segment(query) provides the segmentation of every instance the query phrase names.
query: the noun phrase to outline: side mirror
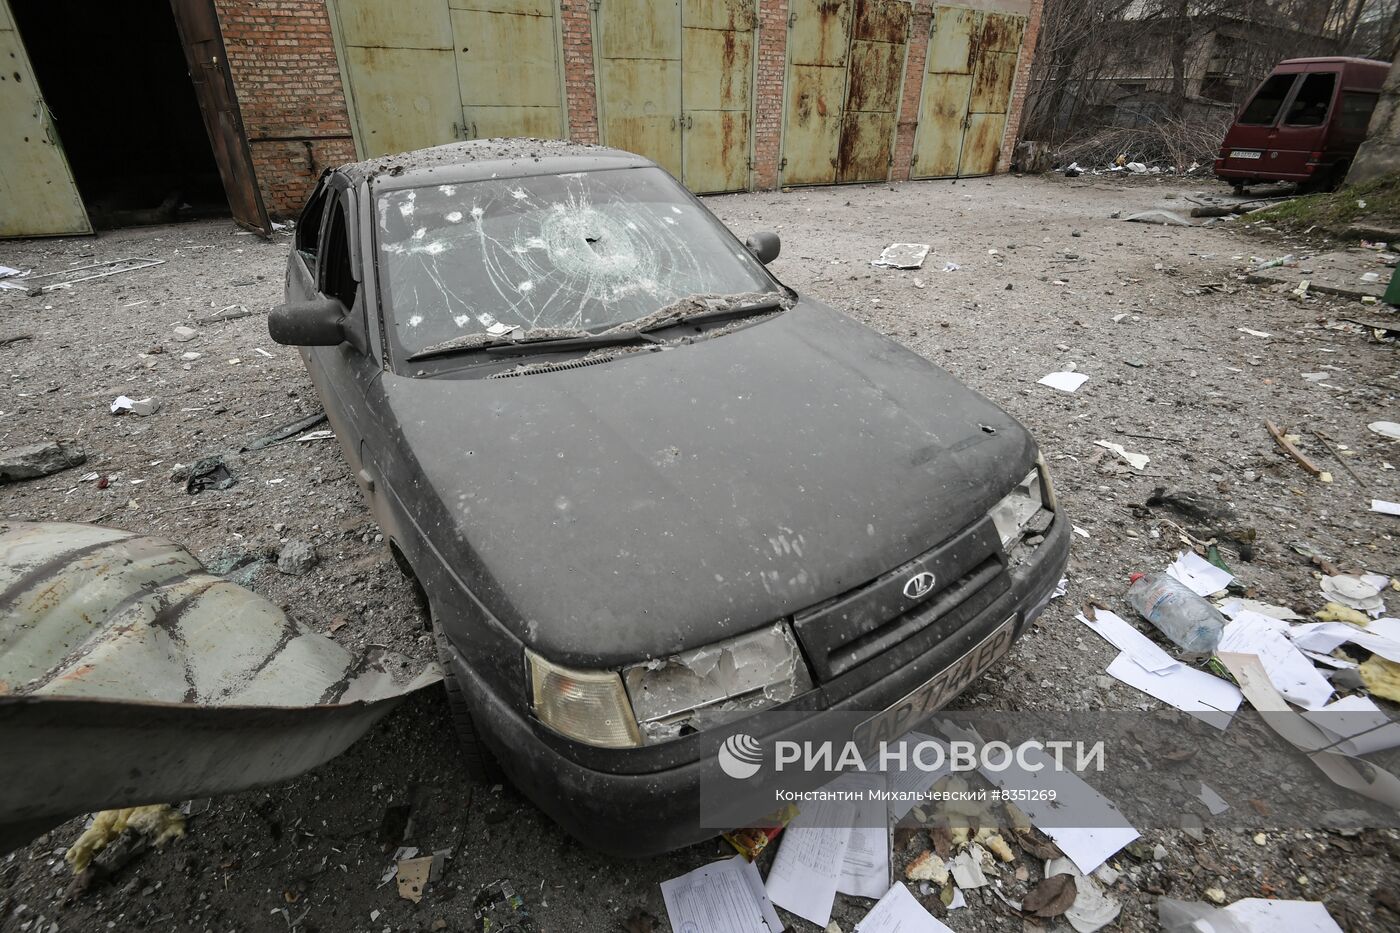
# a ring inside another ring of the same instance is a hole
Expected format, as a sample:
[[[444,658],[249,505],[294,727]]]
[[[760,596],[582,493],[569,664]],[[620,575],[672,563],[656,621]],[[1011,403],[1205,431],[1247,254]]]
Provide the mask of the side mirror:
[[[338,299],[326,298],[278,305],[270,313],[268,319],[268,330],[271,337],[278,344],[292,346],[336,346],[348,339],[342,321],[347,311]]]
[[[779,257],[781,245],[779,236],[772,232],[758,232],[749,236],[745,242],[746,247],[765,265],[775,260]]]

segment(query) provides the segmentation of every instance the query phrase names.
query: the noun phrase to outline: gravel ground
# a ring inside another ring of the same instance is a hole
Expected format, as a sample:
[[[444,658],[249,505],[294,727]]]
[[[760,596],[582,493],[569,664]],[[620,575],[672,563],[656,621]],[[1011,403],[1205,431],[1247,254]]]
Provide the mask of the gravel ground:
[[[1245,563],[1228,543],[1223,553],[1254,596],[1309,612],[1321,606],[1314,568],[1290,546],[1304,541],[1348,568],[1400,574],[1395,520],[1366,511],[1370,496],[1396,500],[1400,450],[1364,427],[1376,419],[1397,420],[1395,350],[1338,321],[1364,309],[1323,295],[1301,300],[1242,282],[1247,256],[1315,253],[1333,247],[1225,223],[1191,229],[1122,223],[1111,212],[1190,207],[1181,200],[1208,180],[992,179],[711,197],[708,205],[739,234],[774,228],[785,240],[778,276],[918,351],[1002,405],[1035,432],[1050,462],[1062,506],[1075,524],[1068,599],[1057,600],[1001,666],[971,688],[958,705],[973,710],[1154,709],[1147,698],[1102,676],[1114,650],[1073,621],[1074,608],[1093,598],[1131,618],[1121,595],[1130,571],[1162,569],[1180,545],[1171,512],[1134,510],[1158,485],[1223,498],[1258,535],[1255,560]],[[230,459],[238,485],[191,498],[169,477],[178,464],[230,449],[319,407],[296,353],[270,343],[262,316],[280,297],[287,238],[264,242],[219,222],[109,232],[98,237],[0,243],[0,263],[45,272],[126,256],[150,256],[166,264],[33,297],[0,289],[0,336],[33,335],[0,348],[11,389],[0,398],[0,449],[53,438],[78,442],[90,455],[86,467],[4,488],[3,515],[23,520],[94,521],[179,540],[207,561],[272,556],[286,540],[313,542],[321,561],[304,577],[281,574],[265,561],[244,569],[252,586],[352,649],[382,643],[424,659],[432,653],[410,590],[398,574],[332,441],[282,444]],[[68,871],[61,854],[83,827],[76,819],[0,862],[0,930],[87,929],[473,929],[471,900],[487,881],[511,878],[543,930],[615,930],[637,908],[665,918],[658,882],[701,865],[720,851],[712,842],[641,863],[604,859],[564,835],[510,788],[472,787],[463,776],[439,691],[413,697],[342,757],[290,784],[215,801],[179,841],[132,864],[109,885],[63,905]],[[1206,830],[1203,841],[1149,828],[1144,839],[1167,850],[1164,860],[1119,858],[1120,930],[1154,929],[1158,895],[1197,899],[1216,886],[1230,899],[1259,896],[1322,899],[1346,930],[1396,929],[1400,922],[1371,892],[1400,890],[1400,832],[1275,831],[1265,823],[1247,830]],[[456,853],[420,905],[401,900],[381,879],[389,860],[379,834],[387,808],[413,804],[416,818],[408,844]],[[935,895],[921,898],[955,930],[1021,929],[1022,922],[989,896],[969,892],[969,908],[945,915]],[[1329,486],[1311,480],[1273,445],[1262,424],[1266,417],[1304,435],[1302,447],[1337,477]],[[874,270],[868,262],[892,241],[932,242],[922,271]],[[1115,441],[1153,458],[1141,473],[1097,453],[1094,440]],[[1072,396],[1035,383],[1071,362],[1090,379]],[[160,400],[156,415],[112,417],[107,405],[118,395]],[[840,896],[834,918],[849,932],[871,902]],[[1316,428],[1346,449],[1363,491],[1310,432]],[[195,319],[234,304],[257,313],[228,323],[197,325]],[[183,344],[171,335],[177,325],[195,326],[197,337]],[[89,470],[109,476],[107,488],[78,479]],[[785,915],[803,933],[817,928]]]

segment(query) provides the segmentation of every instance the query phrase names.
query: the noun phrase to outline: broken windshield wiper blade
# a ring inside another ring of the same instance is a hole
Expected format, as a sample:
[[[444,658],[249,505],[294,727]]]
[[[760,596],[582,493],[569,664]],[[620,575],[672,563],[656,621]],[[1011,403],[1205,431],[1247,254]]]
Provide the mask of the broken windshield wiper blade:
[[[498,347],[518,345],[550,340],[572,339],[590,336],[588,332],[579,330],[540,329],[537,336],[530,336],[530,332],[525,332],[525,336],[514,336],[509,332],[496,336],[485,334],[468,334],[422,349],[408,356],[406,360],[413,361],[449,354],[472,353]]]
[[[565,352],[577,349],[587,349],[641,342],[655,344],[661,342],[645,334],[637,332],[604,332],[604,333],[569,336],[548,337],[490,344],[480,348],[491,356],[511,356],[547,352]]]
[[[724,322],[784,308],[787,300],[782,296],[775,295],[773,297],[735,306],[688,313],[679,313],[673,317],[669,317],[641,329],[639,333],[648,333],[681,324],[695,324]]]

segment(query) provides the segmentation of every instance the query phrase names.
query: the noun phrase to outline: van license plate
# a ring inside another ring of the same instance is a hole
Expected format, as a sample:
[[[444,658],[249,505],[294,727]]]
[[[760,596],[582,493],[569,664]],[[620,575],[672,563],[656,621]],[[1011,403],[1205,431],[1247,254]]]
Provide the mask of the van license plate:
[[[1005,654],[1011,645],[1015,630],[1017,617],[1013,614],[992,633],[933,678],[878,715],[858,725],[854,731],[853,740],[864,755],[876,750],[880,741],[893,742],[921,724],[931,715],[943,707]]]
[[[1262,154],[1260,151],[1250,150],[1232,150],[1230,154],[1230,158],[1251,159],[1260,159]]]

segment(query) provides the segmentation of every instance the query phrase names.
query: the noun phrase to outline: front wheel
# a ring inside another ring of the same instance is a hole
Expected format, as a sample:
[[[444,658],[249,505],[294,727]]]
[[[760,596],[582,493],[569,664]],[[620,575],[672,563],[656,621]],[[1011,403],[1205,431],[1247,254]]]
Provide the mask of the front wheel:
[[[458,681],[451,662],[453,651],[440,629],[434,623],[433,633],[444,676],[443,684],[453,725],[459,741],[465,770],[469,779],[475,783],[488,786],[504,782],[504,775],[499,764],[480,737],[466,695]]]

